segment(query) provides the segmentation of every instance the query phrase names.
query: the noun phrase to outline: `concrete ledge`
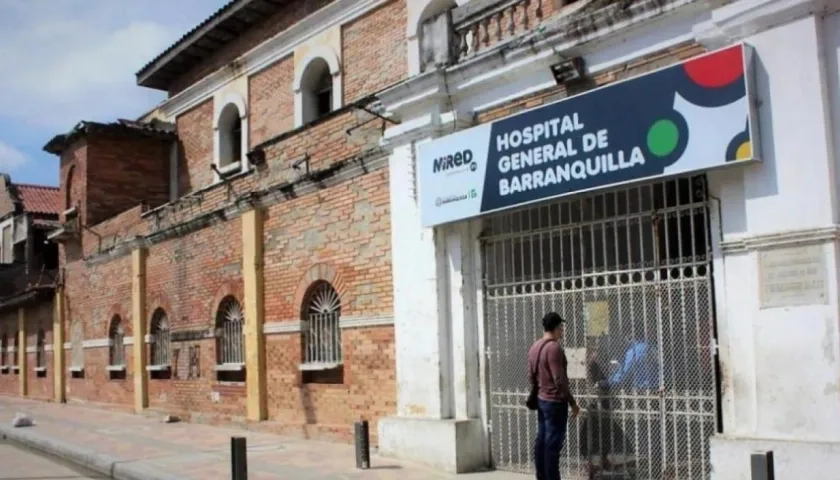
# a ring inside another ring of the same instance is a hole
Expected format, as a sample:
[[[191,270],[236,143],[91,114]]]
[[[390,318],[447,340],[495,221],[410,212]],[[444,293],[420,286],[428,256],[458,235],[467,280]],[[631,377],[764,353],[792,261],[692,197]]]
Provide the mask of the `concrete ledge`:
[[[755,451],[774,451],[775,479],[837,480],[840,469],[840,442],[814,442],[722,436],[714,436],[711,440],[711,450],[712,478],[724,478],[734,480],[747,480],[751,479],[750,464],[750,455]]]
[[[183,478],[137,463],[133,463],[129,460],[123,460],[89,450],[79,446],[61,441],[39,433],[36,419],[36,426],[17,428],[6,425],[0,426],[0,434],[7,440],[44,453],[55,456],[85,468],[118,480],[179,480]]]
[[[450,473],[468,473],[487,469],[489,463],[483,426],[479,419],[463,420],[445,420],[398,417],[382,418],[378,424],[378,450],[380,455],[410,461]]]

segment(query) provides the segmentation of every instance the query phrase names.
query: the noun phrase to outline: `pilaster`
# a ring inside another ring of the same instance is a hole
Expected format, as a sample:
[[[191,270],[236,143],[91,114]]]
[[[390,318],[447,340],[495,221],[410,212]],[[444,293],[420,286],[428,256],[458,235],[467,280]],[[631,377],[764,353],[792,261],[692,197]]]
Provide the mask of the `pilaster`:
[[[19,377],[19,393],[21,397],[26,397],[28,393],[27,344],[26,313],[25,309],[21,307],[18,310],[18,348],[16,353],[18,356],[18,364],[19,368],[18,373]]]
[[[138,248],[132,252],[132,308],[133,338],[138,339],[133,344],[134,397],[135,412],[140,413],[148,407],[148,378],[145,369],[147,362],[147,349],[144,340],[147,332],[146,305],[146,263],[147,251],[143,248]]]
[[[65,306],[65,291],[63,286],[59,285],[56,289],[55,295],[53,321],[53,350],[52,348],[53,358],[54,394],[54,402],[63,404],[66,400],[65,379],[65,351],[64,344]]]
[[[264,333],[264,297],[263,214],[262,210],[254,209],[242,214],[242,238],[244,295],[247,391],[247,418],[252,421],[259,421],[267,419],[266,377]]]

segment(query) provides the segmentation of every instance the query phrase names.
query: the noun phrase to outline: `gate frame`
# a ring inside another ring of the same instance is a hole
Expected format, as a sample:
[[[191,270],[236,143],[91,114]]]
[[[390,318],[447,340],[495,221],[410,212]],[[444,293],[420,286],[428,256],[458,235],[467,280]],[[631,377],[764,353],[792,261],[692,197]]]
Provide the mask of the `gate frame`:
[[[488,320],[485,314],[486,293],[486,279],[483,267],[484,263],[485,241],[483,237],[485,231],[484,222],[493,215],[509,214],[516,211],[559,202],[570,199],[600,195],[613,191],[694,176],[701,177],[705,197],[709,262],[711,314],[712,318],[711,325],[714,351],[710,352],[713,360],[712,366],[715,394],[715,431],[709,438],[724,433],[723,394],[723,368],[720,355],[728,356],[728,341],[722,343],[718,320],[722,306],[725,302],[725,268],[721,246],[723,239],[722,216],[722,207],[720,198],[713,196],[711,192],[709,175],[714,172],[703,172],[689,175],[668,175],[636,182],[628,182],[608,188],[592,190],[543,201],[539,201],[467,220],[470,242],[472,242],[476,293],[475,311],[478,324],[478,345],[480,350],[479,367],[481,418],[485,435],[485,447],[488,463],[492,469],[496,469],[496,460],[493,455],[493,445],[496,440],[493,434],[490,417],[491,411],[489,362],[487,356],[487,343]]]

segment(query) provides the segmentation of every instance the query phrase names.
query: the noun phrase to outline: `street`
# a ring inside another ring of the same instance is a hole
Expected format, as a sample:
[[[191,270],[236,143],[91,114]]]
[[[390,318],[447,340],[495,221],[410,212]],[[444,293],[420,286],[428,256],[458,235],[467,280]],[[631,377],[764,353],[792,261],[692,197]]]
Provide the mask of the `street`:
[[[30,450],[16,446],[4,441],[0,441],[0,463],[3,467],[0,471],[0,480],[36,480],[83,479],[99,479],[106,478],[90,472],[86,472],[76,467],[69,466],[63,462]]]

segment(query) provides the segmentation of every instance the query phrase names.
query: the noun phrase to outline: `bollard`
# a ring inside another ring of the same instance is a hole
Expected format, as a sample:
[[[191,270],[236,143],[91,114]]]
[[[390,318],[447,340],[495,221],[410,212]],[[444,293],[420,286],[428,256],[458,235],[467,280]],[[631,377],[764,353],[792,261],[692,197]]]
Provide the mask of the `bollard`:
[[[246,442],[246,437],[231,437],[231,458],[232,480],[247,480],[247,465]]]
[[[766,452],[756,452],[751,455],[751,480],[775,480],[773,452],[771,450]]]
[[[369,429],[368,421],[364,420],[355,423],[354,427],[355,435],[356,467],[359,469],[370,469],[370,452]]]

